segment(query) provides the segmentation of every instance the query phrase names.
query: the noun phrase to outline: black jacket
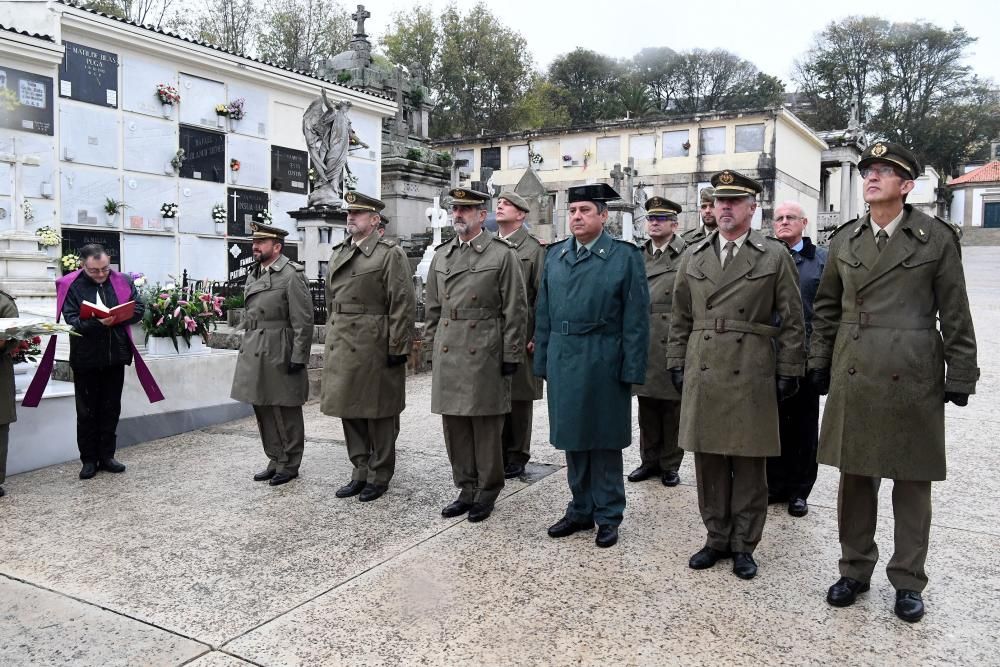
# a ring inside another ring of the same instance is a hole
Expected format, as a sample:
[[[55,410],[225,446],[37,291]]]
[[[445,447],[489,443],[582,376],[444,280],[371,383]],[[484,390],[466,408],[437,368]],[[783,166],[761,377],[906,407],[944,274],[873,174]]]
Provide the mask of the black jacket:
[[[109,277],[102,285],[95,282],[83,271],[71,285],[63,306],[62,315],[66,323],[82,335],[70,337],[70,366],[75,369],[89,369],[120,365],[130,365],[132,361],[132,351],[126,327],[142,319],[144,309],[134,285],[129,281],[131,292],[130,299],[136,301],[135,314],[129,322],[107,328],[95,318],[81,320],[79,315],[82,301],[97,302],[97,294],[106,306],[110,307],[120,304]]]

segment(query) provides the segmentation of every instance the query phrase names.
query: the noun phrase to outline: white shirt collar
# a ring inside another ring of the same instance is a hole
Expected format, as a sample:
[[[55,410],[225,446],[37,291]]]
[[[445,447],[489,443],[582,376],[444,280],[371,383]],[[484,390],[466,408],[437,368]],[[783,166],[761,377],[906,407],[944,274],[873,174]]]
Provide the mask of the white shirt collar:
[[[898,227],[905,213],[905,208],[900,211],[900,212],[894,219],[883,228],[880,227],[872,220],[870,225],[874,236],[877,236],[878,231],[884,229],[889,237],[891,237]]]

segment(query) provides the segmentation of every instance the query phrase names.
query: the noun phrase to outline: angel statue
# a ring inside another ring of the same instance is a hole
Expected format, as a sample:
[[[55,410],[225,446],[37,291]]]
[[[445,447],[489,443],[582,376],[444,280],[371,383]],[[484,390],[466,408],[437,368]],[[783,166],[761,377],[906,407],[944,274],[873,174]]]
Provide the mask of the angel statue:
[[[306,110],[303,116],[303,132],[316,176],[314,187],[308,198],[309,207],[326,206],[338,206],[342,203],[344,172],[349,150],[353,147],[367,147],[353,131],[347,113],[352,106],[349,101],[333,103],[328,99],[324,88],[320,97],[313,101]]]

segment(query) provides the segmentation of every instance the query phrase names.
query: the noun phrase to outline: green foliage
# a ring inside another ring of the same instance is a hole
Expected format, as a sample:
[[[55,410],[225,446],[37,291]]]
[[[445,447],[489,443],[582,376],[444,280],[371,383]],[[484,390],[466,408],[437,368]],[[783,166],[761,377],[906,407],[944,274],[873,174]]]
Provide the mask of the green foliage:
[[[548,72],[548,81],[559,89],[564,95],[567,110],[572,124],[589,124],[601,120],[613,119],[624,115],[616,90],[620,82],[624,77],[624,67],[614,59],[594,51],[579,47],[573,51],[557,57],[550,66]]]
[[[380,43],[389,61],[413,71],[414,65],[419,69],[427,85],[433,85],[434,77],[437,73],[438,57],[442,37],[439,24],[430,6],[416,5],[405,12],[398,12],[394,14],[389,26]]]
[[[422,161],[424,157],[423,151],[418,148],[412,147],[407,150],[405,157],[409,160],[414,161]]]
[[[642,118],[651,114],[656,108],[646,85],[636,81],[627,81],[618,85],[618,95],[620,106],[630,118]]]
[[[529,86],[527,91],[516,104],[517,129],[529,130],[569,126],[572,121],[568,110],[569,94],[563,89],[553,84],[540,75],[536,75]]]
[[[352,74],[347,71],[341,71],[337,76],[337,81],[340,83],[345,84],[352,80]]]
[[[227,311],[235,309],[243,308],[245,304],[245,295],[241,292],[237,292],[225,298],[223,305],[223,309]]]
[[[436,154],[436,160],[440,167],[441,166],[447,168],[451,166],[453,162],[453,158],[451,153],[447,151],[441,151]]]

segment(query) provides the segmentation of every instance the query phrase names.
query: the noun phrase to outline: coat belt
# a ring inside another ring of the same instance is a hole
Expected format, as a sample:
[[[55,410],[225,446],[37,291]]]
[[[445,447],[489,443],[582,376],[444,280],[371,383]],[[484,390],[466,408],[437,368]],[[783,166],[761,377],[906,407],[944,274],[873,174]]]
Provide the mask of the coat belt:
[[[936,316],[901,316],[886,314],[874,314],[862,311],[855,313],[843,313],[840,322],[844,324],[852,324],[857,325],[861,328],[874,327],[910,330],[935,329],[936,325]]]
[[[499,311],[495,309],[483,308],[453,308],[448,311],[450,320],[486,320],[499,318],[501,315]]]
[[[650,313],[669,313],[673,309],[671,304],[654,303],[650,305]]]
[[[780,332],[779,327],[772,326],[753,322],[734,320],[723,318],[718,318],[710,320],[697,320],[693,322],[692,331],[699,331],[706,330],[718,333],[724,333],[730,331],[746,333],[770,337],[776,337]]]
[[[555,332],[564,335],[582,335],[599,332],[605,328],[606,322],[602,320],[598,322],[587,322],[561,321]]]
[[[292,328],[290,322],[287,320],[246,320],[246,330],[265,329],[281,329]]]
[[[386,309],[384,305],[374,305],[347,303],[333,303],[333,313],[350,314],[361,314],[386,315]]]

